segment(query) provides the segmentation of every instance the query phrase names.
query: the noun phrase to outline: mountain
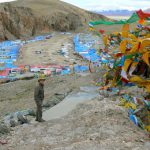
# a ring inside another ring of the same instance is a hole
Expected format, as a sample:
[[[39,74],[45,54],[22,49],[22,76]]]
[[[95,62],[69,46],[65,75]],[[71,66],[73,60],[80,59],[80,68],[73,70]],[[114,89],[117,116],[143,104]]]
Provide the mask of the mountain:
[[[47,33],[54,30],[57,31],[68,31],[72,30],[73,31],[77,30],[82,27],[83,28],[87,27],[88,22],[92,20],[96,20],[102,18],[106,18],[102,15],[98,14],[84,10],[74,6],[58,0],[20,0],[12,2],[1,4],[0,7],[0,40],[8,40],[12,39],[25,38],[39,34]]]
[[[124,10],[105,10],[107,11],[103,10],[105,11],[95,11],[95,13],[97,13],[107,16],[131,16],[134,11]]]
[[[93,11],[93,12],[107,16],[131,16],[136,10],[135,11],[133,10],[134,11],[124,10],[105,10],[101,11]],[[145,10],[143,11],[146,12],[150,13],[150,8]]]
[[[148,9],[147,9],[144,11],[150,13],[150,8]]]

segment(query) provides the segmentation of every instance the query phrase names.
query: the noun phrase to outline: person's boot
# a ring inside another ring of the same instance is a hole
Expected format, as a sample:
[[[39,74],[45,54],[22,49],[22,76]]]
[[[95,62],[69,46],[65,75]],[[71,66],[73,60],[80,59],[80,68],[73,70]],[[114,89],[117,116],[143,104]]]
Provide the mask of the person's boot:
[[[44,119],[40,119],[39,122],[45,122],[45,120]]]

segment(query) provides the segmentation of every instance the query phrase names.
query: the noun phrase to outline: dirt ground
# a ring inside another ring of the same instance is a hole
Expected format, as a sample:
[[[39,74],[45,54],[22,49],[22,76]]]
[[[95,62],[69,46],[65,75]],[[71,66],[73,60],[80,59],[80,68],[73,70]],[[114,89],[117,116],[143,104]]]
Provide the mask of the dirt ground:
[[[111,98],[98,97],[98,98],[92,100],[78,105],[71,113],[64,117],[60,119],[51,120],[47,122],[41,124],[37,123],[33,123],[29,125],[24,125],[20,127],[16,127],[11,133],[12,135],[4,139],[9,143],[1,147],[2,150],[29,150],[27,149],[34,150],[149,150],[149,142],[148,135],[140,129],[133,125],[129,120],[127,115],[127,111],[122,107],[115,104],[115,102],[111,101]]]
[[[149,141],[148,134],[136,126],[130,121],[128,117],[128,113],[126,109],[122,107],[117,105],[117,101],[113,101],[119,97],[112,97],[106,98],[102,96],[99,96],[90,101],[86,101],[80,104],[71,112],[66,116],[61,118],[48,121],[44,123],[31,122],[31,124],[26,124],[13,128],[10,134],[2,136],[0,140],[8,142],[6,145],[1,145],[0,150],[43,150],[142,150],[149,150]],[[3,97],[3,101],[0,102],[0,107],[1,115],[5,114],[5,113],[34,107],[33,92],[36,80],[32,80],[28,81],[18,81],[0,86],[0,93]],[[93,73],[95,74],[87,74],[87,76],[77,75],[57,76],[53,78],[49,78],[46,80],[45,91],[46,96],[45,101],[49,100],[50,97],[56,93],[62,93],[67,92],[70,88],[74,93],[78,92],[81,86],[89,86],[93,85],[93,80],[97,79],[100,75]]]
[[[69,65],[69,64],[74,62],[81,63],[80,59],[76,56],[74,54],[74,49],[73,40],[74,34],[64,34],[56,32],[52,34],[54,36],[50,39],[47,39],[43,41],[41,41],[29,43],[23,46],[20,51],[19,57],[17,61],[16,65],[45,65],[50,64],[65,65]],[[60,49],[61,51],[63,49],[67,50],[68,54],[67,57],[64,56],[59,53]]]
[[[0,140],[8,142],[6,145],[0,145],[0,150],[70,150],[149,150],[150,143],[149,142],[148,134],[142,130],[138,128],[130,121],[128,117],[128,113],[126,109],[122,107],[117,105],[117,103],[111,100],[117,99],[117,97],[110,97],[106,98],[102,96],[98,96],[98,97],[90,101],[88,101],[78,105],[75,109],[66,116],[61,118],[48,121],[44,123],[31,122],[31,124],[26,124],[12,128],[11,134],[1,137]],[[23,81],[18,81],[1,85],[0,86],[0,118],[8,113],[35,107],[34,99],[33,98],[34,88],[37,83],[37,79],[32,80]],[[57,34],[52,39],[35,43],[27,44],[22,50],[23,58],[22,63],[27,62],[30,64],[41,62],[47,62],[50,58],[54,60],[58,64],[65,64],[66,62],[65,58],[61,56],[64,59],[57,59],[59,55],[55,57],[56,56],[52,53],[56,53],[61,47],[63,43],[67,42],[72,43],[70,50],[70,59],[76,59],[77,57],[73,55],[73,50],[72,35],[68,35],[66,36]],[[62,76],[56,76],[47,78],[45,86],[45,102],[49,101],[54,94],[59,93],[67,93],[69,90],[75,93],[79,91],[81,86],[89,86],[93,85],[93,81],[102,76],[102,73],[91,74],[89,73],[85,76],[78,74]],[[35,53],[36,50],[42,50],[43,53],[40,54],[38,58]],[[21,55],[18,62],[21,63]],[[48,57],[44,57],[45,54]]]
[[[33,79],[35,80],[23,81],[18,81],[1,85],[0,86],[0,97],[1,95],[0,102],[0,117],[4,116],[6,114],[17,111],[35,107],[33,95],[34,91],[34,89],[37,83],[37,79]],[[69,75],[65,76],[58,76],[47,78],[45,86],[45,102],[49,100],[55,93],[64,93],[68,91],[69,90],[75,91],[79,89],[80,86],[88,85],[92,83],[93,78],[91,77],[92,75],[85,76],[77,75]]]
[[[51,39],[47,39],[47,40],[30,43],[29,43],[22,47],[19,57],[17,61],[17,65],[25,64],[28,65],[48,64],[67,65],[68,65],[73,62],[84,65],[87,62],[83,62],[78,56],[74,55],[74,49],[73,40],[74,34],[65,34],[65,35],[59,32],[52,33],[53,37]],[[37,80],[35,78],[34,80],[20,81],[13,82],[5,84],[0,85],[0,118],[5,115],[9,113],[14,112],[25,109],[31,108],[35,107],[33,98],[34,88],[37,84]],[[91,81],[90,76],[84,77],[83,77],[76,75],[70,75],[68,76],[57,76],[51,77],[46,80],[45,91],[45,101],[48,101],[54,94],[59,92],[64,93],[71,89],[74,90],[79,87],[83,85],[90,84],[87,82]],[[65,57],[57,53],[62,48],[64,48],[68,49],[68,58]],[[36,54],[35,51],[41,51],[41,54]]]

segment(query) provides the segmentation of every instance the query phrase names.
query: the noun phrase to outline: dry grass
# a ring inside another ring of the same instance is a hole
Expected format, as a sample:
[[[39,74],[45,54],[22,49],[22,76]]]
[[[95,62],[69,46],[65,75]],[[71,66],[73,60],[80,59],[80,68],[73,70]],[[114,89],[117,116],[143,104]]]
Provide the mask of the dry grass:
[[[99,25],[94,27],[96,28],[94,29],[98,30],[102,29],[106,31],[106,33],[120,32],[122,31],[122,29],[123,25]],[[135,29],[137,23],[132,23],[131,25],[130,23],[130,28],[131,30]]]

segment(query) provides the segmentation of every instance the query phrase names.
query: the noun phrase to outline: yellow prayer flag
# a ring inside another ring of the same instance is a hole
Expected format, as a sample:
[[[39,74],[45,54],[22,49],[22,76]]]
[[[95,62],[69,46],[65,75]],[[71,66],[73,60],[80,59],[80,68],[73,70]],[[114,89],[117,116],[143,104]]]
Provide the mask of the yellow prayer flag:
[[[107,46],[108,42],[108,36],[106,35],[104,35],[103,38],[104,45]]]
[[[136,76],[132,76],[130,79],[131,82],[142,82],[143,81],[140,77],[135,75]]]
[[[150,84],[146,84],[148,85],[145,85],[147,92],[149,92],[150,94]]]
[[[102,76],[105,77],[108,75],[108,72],[107,72]]]
[[[135,35],[131,34],[129,34],[129,38],[133,40],[133,41],[137,41],[137,37]]]
[[[148,34],[144,37],[146,38],[150,38],[150,34]]]
[[[126,51],[127,40],[123,40],[120,44],[120,48],[119,48],[122,53],[125,53]]]
[[[146,126],[145,125],[145,129],[149,132],[150,132],[150,125]]]
[[[134,53],[138,51],[139,43],[138,41],[137,43],[135,43],[130,51],[130,53]]]
[[[126,59],[124,63],[123,69],[126,73],[127,72],[128,68],[132,62],[132,60],[128,59]]]
[[[147,52],[143,54],[142,58],[147,65],[150,66],[149,59],[149,52]]]
[[[125,24],[124,26],[123,24],[122,33],[122,37],[124,38],[128,38],[129,28],[129,24]]]
[[[144,51],[146,47],[150,47],[150,38],[148,38],[141,41],[140,51],[139,49],[140,52],[144,52]]]

